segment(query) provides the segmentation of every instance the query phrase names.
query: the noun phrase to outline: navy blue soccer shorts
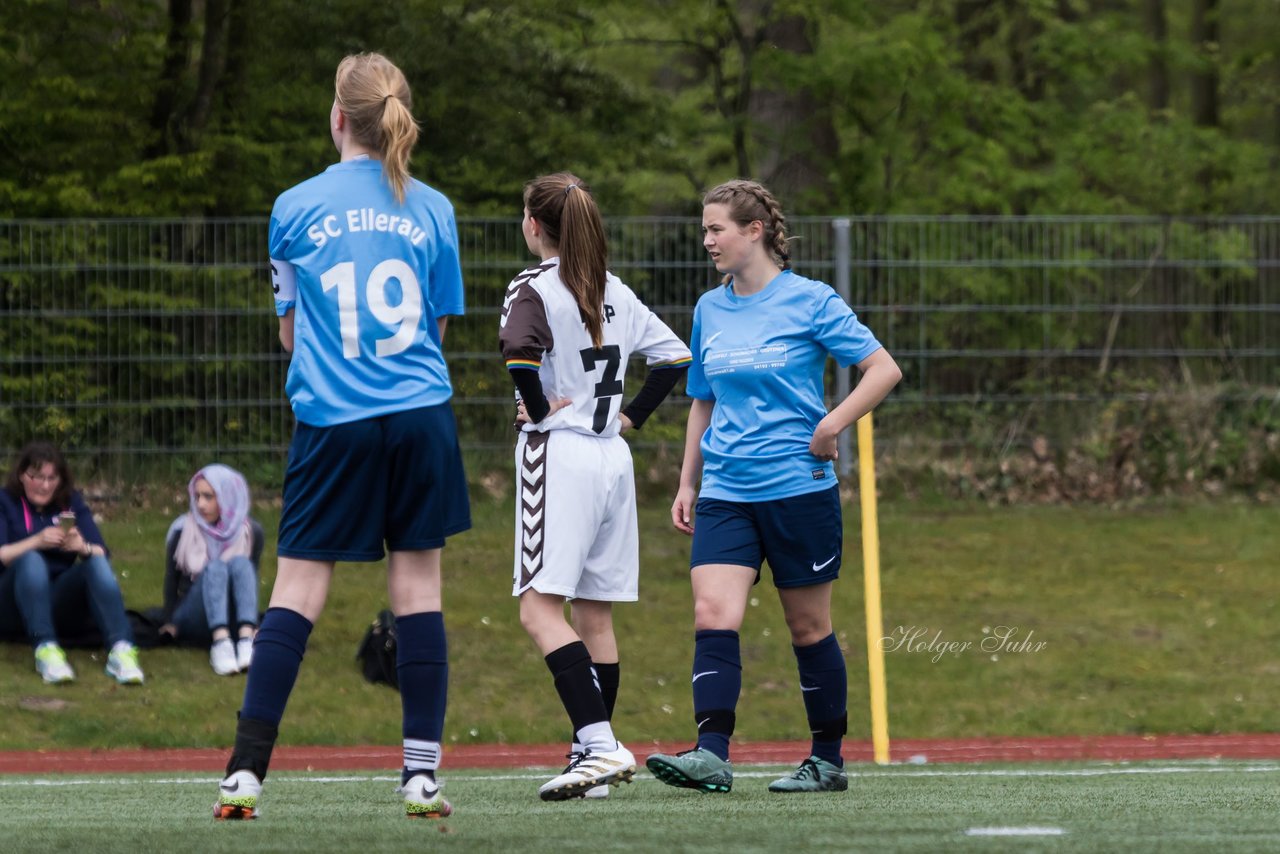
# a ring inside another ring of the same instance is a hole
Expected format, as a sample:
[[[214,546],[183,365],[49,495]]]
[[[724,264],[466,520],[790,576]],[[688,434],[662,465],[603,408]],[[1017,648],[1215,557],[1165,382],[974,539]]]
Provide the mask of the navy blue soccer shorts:
[[[453,412],[447,403],[326,427],[297,423],[289,451],[283,494],[278,551],[281,556],[320,561],[372,561],[382,559],[384,543],[390,552],[443,548],[446,537],[471,528],[468,493]]]
[[[839,489],[834,487],[816,492],[761,502],[740,502],[700,497],[695,506],[695,521],[690,563],[691,568],[705,564],[738,565],[756,569],[758,582],[763,561],[768,561],[776,588],[803,587],[831,581],[838,577],[841,564],[843,532]]]

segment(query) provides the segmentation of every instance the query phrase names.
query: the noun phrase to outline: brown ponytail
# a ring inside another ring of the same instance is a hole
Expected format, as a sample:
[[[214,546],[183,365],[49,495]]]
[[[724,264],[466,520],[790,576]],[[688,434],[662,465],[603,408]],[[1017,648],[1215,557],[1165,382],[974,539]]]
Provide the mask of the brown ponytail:
[[[547,244],[558,249],[560,257],[560,277],[574,297],[582,319],[596,349],[603,346],[603,309],[607,264],[607,243],[602,220],[598,207],[586,184],[570,173],[558,173],[533,179],[524,187],[524,203],[531,218],[537,221]]]
[[[348,56],[339,64],[335,79],[335,99],[339,108],[350,124],[352,135],[360,144],[378,153],[383,165],[383,172],[399,203],[403,203],[409,176],[409,159],[419,134],[419,128],[411,113],[412,99],[408,84],[402,72],[387,58],[376,52]]]

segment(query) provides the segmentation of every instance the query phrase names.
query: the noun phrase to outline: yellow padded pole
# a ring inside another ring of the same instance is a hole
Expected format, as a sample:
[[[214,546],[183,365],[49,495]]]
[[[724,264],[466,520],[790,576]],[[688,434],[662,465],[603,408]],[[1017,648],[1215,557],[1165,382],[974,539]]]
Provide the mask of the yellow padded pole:
[[[861,510],[866,622],[870,706],[874,762],[884,765],[890,762],[886,684],[884,658],[880,578],[880,563],[877,506],[874,464],[872,414],[868,413],[857,421],[857,431],[859,466],[859,486]]]

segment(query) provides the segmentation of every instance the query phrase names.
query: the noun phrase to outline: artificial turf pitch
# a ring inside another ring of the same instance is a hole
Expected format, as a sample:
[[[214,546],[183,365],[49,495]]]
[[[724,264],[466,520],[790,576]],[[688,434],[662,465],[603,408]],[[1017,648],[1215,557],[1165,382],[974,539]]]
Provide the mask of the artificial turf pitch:
[[[1179,762],[1010,765],[850,765],[850,791],[823,795],[771,795],[764,786],[787,768],[751,766],[737,768],[732,794],[710,795],[666,787],[644,772],[605,801],[540,802],[535,790],[550,772],[527,769],[494,772],[462,771],[441,773],[456,815],[442,821],[407,821],[395,790],[398,780],[385,773],[272,773],[264,791],[262,819],[251,822],[213,822],[216,777],[196,774],[0,776],[0,837],[8,851],[357,851],[438,850],[518,852],[673,851],[1082,851],[1280,851],[1280,822],[1276,821],[1280,762],[1183,761]]]

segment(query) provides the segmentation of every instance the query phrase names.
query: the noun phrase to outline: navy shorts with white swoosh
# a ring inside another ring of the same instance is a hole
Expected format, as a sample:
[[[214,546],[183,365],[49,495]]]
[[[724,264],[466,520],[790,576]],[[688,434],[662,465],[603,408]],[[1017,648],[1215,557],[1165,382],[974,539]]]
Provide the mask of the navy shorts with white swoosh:
[[[757,570],[757,582],[762,564],[768,561],[776,588],[808,586],[831,581],[838,577],[841,564],[843,532],[839,491],[834,483],[832,488],[791,497],[758,502],[740,502],[701,497],[696,503],[690,565],[721,564],[745,566]]]

